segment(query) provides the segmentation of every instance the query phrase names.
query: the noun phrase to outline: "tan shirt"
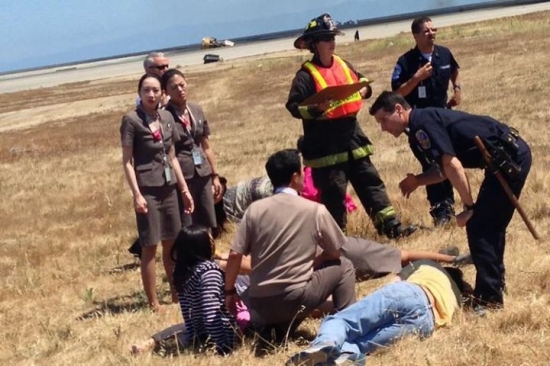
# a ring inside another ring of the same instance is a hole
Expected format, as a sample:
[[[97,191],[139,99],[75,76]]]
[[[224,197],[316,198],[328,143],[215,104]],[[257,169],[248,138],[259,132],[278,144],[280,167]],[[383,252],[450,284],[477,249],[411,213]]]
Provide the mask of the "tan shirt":
[[[459,308],[459,305],[456,296],[453,291],[451,281],[445,273],[438,269],[430,266],[423,265],[406,279],[407,281],[421,286],[427,294],[428,298],[433,306],[435,325],[439,327],[451,325],[454,312]]]
[[[234,252],[251,256],[251,266],[249,296],[254,297],[263,297],[277,295],[302,287],[310,280],[313,270],[312,265],[317,252],[318,246],[325,250],[339,250],[346,239],[342,232],[327,210],[324,206],[295,195],[281,193],[252,203],[244,215],[231,248]]]

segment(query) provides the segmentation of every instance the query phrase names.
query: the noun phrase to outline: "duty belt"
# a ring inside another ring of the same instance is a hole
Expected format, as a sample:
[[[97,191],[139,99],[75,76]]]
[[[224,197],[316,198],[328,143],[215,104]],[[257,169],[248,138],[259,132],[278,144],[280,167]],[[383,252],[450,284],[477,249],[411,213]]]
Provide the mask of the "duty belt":
[[[519,148],[517,141],[519,134],[517,130],[511,128],[509,132],[500,136],[498,142],[493,144],[488,141],[485,141],[486,146],[491,156],[492,166],[487,167],[493,173],[499,171],[510,178],[515,178],[521,173],[521,166],[516,163],[514,159],[517,155]]]

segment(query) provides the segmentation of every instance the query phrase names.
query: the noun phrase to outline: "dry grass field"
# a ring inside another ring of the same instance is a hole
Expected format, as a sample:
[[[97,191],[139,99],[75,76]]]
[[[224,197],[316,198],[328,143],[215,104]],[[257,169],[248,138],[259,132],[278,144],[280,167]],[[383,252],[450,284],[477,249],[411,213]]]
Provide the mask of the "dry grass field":
[[[104,80],[1,95],[0,112],[0,319],[0,365],[281,365],[299,346],[296,342],[264,359],[254,358],[249,340],[230,358],[169,352],[134,357],[127,351],[130,344],[181,320],[177,305],[169,305],[167,314],[152,314],[146,307],[137,263],[126,250],[136,232],[131,196],[122,172],[119,128],[122,115],[133,106],[139,74],[129,80]],[[518,128],[533,150],[534,164],[521,201],[543,239],[535,242],[517,214],[509,227],[506,257],[508,288],[505,310],[479,319],[468,313],[459,313],[452,328],[439,330],[428,340],[409,339],[369,357],[369,365],[549,365],[550,359],[550,245],[548,239],[550,204],[549,198],[550,136],[546,129],[550,123],[550,12],[439,29],[438,42],[451,48],[460,64],[464,100],[459,109],[490,115]],[[299,121],[292,119],[284,107],[293,74],[310,55],[297,51],[206,66],[186,71],[192,99],[203,105],[213,132],[212,141],[221,171],[231,183],[261,175],[266,157],[280,148],[293,147],[302,127]],[[383,134],[367,112],[368,100],[358,120],[377,148],[373,160],[386,183],[390,195],[403,220],[431,227],[427,201],[421,189],[408,200],[399,195],[397,184],[406,173],[420,170],[404,139]],[[338,52],[372,80],[375,95],[387,88],[395,60],[414,43],[408,33],[391,38],[338,45]],[[467,251],[465,231],[456,227],[423,231],[407,239],[391,242],[378,236],[362,210],[350,218],[349,232],[374,238],[403,248],[436,250],[454,244]],[[357,283],[358,294],[365,295],[388,279]],[[306,337],[313,336],[320,321],[309,321],[301,328]],[[482,171],[468,171],[473,187],[479,187]],[[227,250],[234,231],[233,227],[217,245]],[[163,301],[170,301],[167,283],[162,284]],[[467,279],[474,280],[473,267],[466,270]],[[160,262],[156,270],[161,277]]]

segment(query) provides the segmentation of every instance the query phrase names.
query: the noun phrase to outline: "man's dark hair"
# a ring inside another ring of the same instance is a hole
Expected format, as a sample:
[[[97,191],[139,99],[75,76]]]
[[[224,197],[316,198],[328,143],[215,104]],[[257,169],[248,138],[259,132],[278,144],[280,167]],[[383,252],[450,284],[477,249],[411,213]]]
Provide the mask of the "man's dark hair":
[[[381,109],[389,113],[394,113],[396,104],[402,105],[404,109],[410,109],[410,106],[403,96],[395,92],[383,91],[377,98],[370,108],[368,113],[373,116]]]
[[[272,183],[274,189],[281,187],[287,186],[290,184],[293,174],[296,173],[301,174],[301,165],[299,152],[295,149],[286,149],[277,152],[270,156],[267,161],[265,167],[268,176]]]
[[[459,269],[454,267],[443,267],[449,276],[453,281],[456,285],[462,296],[465,297],[470,296],[472,292],[472,288],[470,284],[464,280],[463,272]]]
[[[424,17],[415,18],[412,23],[411,26],[411,31],[413,34],[417,34],[421,31],[423,23],[430,22],[432,21],[431,18],[427,17],[424,16]]]

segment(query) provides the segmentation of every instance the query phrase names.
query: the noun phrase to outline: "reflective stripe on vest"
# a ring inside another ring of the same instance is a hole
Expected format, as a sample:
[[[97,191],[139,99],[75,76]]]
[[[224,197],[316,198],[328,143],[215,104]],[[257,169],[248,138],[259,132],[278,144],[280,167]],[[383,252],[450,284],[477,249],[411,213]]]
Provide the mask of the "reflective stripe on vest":
[[[309,160],[303,159],[303,165],[313,168],[320,168],[334,165],[342,163],[347,162],[349,158],[349,152],[345,152],[339,153],[327,156],[321,158],[313,159]],[[374,146],[369,144],[362,147],[359,147],[351,151],[351,154],[354,160],[366,157],[374,153]]]
[[[346,62],[337,55],[333,55],[334,62],[330,68],[319,67],[309,61],[305,62],[303,65],[311,74],[315,82],[316,91],[318,92],[330,86],[334,86],[358,83],[359,81],[356,74],[352,72]],[[345,99],[333,101],[325,112],[322,118],[333,119],[357,114],[362,106],[362,97],[360,93],[356,92]]]

